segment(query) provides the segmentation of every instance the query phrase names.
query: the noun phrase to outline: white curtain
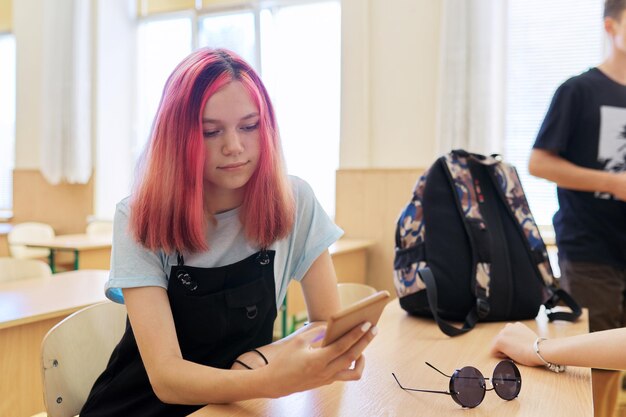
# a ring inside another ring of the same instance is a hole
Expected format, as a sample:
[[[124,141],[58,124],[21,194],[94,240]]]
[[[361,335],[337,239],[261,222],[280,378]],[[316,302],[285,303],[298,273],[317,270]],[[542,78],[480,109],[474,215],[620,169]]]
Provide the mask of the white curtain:
[[[90,0],[43,0],[43,54],[42,129],[40,163],[42,173],[48,182],[55,184],[65,181],[69,183],[87,183],[92,173],[91,123],[91,23]]]
[[[443,6],[441,40],[440,91],[437,149],[438,154],[446,153],[453,149],[463,148],[467,151],[486,154],[501,153],[504,136],[504,100],[505,46],[506,0],[443,0]]]

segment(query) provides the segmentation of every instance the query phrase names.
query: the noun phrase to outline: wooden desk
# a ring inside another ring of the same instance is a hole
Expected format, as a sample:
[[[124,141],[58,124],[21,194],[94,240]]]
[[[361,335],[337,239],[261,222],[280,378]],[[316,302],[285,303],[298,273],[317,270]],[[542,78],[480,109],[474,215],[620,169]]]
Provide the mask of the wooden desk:
[[[49,240],[19,242],[28,247],[50,249],[49,264],[54,273],[56,268],[55,261],[56,252],[63,251],[69,251],[74,253],[74,269],[104,269],[108,270],[110,267],[110,258],[112,242],[112,236],[107,234],[99,235],[74,234],[70,235],[61,235]]]
[[[8,241],[8,233],[12,230],[13,226],[7,223],[0,223],[0,257],[6,257],[10,256]]]
[[[425,393],[408,393],[399,388],[391,375],[394,371],[405,387],[447,390],[449,380],[427,367],[423,361],[428,361],[446,373],[467,365],[476,366],[488,378],[499,360],[488,355],[491,339],[503,327],[503,323],[479,323],[476,328],[466,335],[450,338],[441,333],[433,321],[408,316],[400,307],[397,300],[393,300],[386,308],[379,324],[379,334],[365,352],[366,366],[361,381],[335,384],[273,400],[263,399],[244,401],[227,405],[207,405],[189,417],[228,416],[247,417],[251,416],[294,417],[345,417],[416,416],[461,416],[546,416],[589,417],[593,415],[590,369],[570,367],[564,374],[555,374],[543,368],[520,367],[523,382],[519,398],[509,402],[502,400],[492,390],[486,393],[484,401],[475,409],[462,409],[449,396]],[[576,323],[560,322],[549,324],[544,315],[527,323],[548,337],[587,333],[587,313]]]
[[[41,343],[46,333],[55,325],[70,314],[82,308],[105,300],[104,287],[109,271],[82,270],[56,274],[52,277],[11,281],[0,284],[0,416],[29,416],[44,410],[40,358]]]

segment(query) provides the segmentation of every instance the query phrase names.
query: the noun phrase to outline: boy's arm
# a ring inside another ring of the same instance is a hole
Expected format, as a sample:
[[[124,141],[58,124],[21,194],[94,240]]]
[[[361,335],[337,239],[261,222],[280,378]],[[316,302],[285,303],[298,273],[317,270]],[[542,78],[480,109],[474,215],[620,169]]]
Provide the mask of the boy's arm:
[[[540,177],[556,183],[559,187],[579,191],[610,193],[620,200],[626,200],[626,172],[614,173],[588,168],[581,167],[570,162],[553,152],[543,149],[534,148],[531,153],[529,164],[529,173],[534,176]]]

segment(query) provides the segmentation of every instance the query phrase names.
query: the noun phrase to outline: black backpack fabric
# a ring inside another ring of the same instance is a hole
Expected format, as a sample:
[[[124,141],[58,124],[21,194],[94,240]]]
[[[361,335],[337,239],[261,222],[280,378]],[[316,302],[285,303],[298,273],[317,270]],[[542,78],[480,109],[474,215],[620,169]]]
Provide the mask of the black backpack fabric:
[[[499,156],[485,156],[457,150],[439,158],[417,182],[411,200],[399,217],[396,228],[396,248],[394,264],[394,283],[402,308],[413,315],[434,317],[443,332],[450,336],[462,334],[472,329],[478,321],[506,321],[532,319],[537,315],[541,305],[545,304],[549,318],[574,321],[581,315],[581,309],[572,297],[557,286],[549,262],[546,248],[531,213],[515,168],[503,162]],[[568,305],[573,312],[549,311],[561,301]],[[462,328],[455,327],[445,320],[462,321]]]

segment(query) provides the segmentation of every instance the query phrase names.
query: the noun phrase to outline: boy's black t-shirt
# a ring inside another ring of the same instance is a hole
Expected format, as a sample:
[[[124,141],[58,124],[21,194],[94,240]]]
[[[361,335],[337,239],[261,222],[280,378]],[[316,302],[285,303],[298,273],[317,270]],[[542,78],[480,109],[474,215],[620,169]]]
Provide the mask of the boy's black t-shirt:
[[[626,87],[609,78],[597,68],[593,68],[584,73],[569,79],[558,88],[537,137],[534,147],[556,152],[561,157],[581,167],[616,172],[626,171]],[[607,264],[620,268],[626,268],[626,202],[616,200],[609,194],[575,191],[557,187],[559,209],[553,220],[560,255],[571,261],[590,262]]]

